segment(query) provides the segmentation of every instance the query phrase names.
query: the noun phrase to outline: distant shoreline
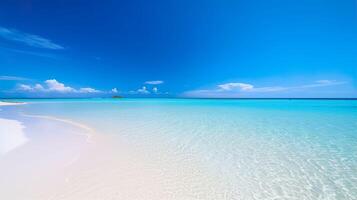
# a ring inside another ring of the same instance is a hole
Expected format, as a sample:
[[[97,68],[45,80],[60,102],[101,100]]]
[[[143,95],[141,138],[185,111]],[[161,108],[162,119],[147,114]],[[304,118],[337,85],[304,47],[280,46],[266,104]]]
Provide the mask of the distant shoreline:
[[[27,104],[24,102],[12,102],[4,101],[0,100],[0,106],[7,106],[20,105]]]

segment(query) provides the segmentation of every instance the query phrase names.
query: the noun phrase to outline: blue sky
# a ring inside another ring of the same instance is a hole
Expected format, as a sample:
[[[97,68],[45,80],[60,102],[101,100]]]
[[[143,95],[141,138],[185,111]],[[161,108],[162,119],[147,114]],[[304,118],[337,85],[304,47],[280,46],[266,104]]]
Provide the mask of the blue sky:
[[[29,1],[0,1],[0,97],[89,97],[118,95],[138,97],[305,97],[357,97],[357,4],[355,0],[236,0],[228,1],[196,0],[170,0],[94,1]]]

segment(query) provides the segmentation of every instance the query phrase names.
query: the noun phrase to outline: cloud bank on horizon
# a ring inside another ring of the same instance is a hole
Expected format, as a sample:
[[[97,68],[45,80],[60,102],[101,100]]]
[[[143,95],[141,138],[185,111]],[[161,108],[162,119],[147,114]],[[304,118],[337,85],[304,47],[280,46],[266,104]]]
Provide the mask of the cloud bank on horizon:
[[[42,97],[49,97],[53,96],[64,95],[67,97],[76,96],[80,95],[81,96],[89,95],[93,97],[93,95],[98,97],[105,96],[118,93],[128,95],[144,95],[146,96],[151,94],[160,95],[165,94],[160,92],[157,86],[155,86],[149,89],[146,85],[136,90],[132,90],[127,92],[120,91],[115,87],[108,91],[100,90],[90,87],[84,87],[76,88],[68,86],[61,82],[55,79],[50,79],[46,80],[42,83],[38,83],[26,84],[21,82],[25,81],[29,82],[33,82],[33,80],[28,78],[21,77],[15,76],[0,76],[0,81],[16,81],[16,86],[15,88],[5,92],[6,93],[21,95],[22,94],[31,94],[35,97],[38,95]],[[145,81],[144,83],[148,85],[156,85],[160,85],[164,83],[163,81]]]
[[[343,85],[348,83],[346,81],[326,80],[318,80],[313,83],[300,85],[290,86],[275,86],[257,87],[251,84],[247,83],[236,82],[232,82],[220,84],[213,88],[192,90],[191,91],[187,91],[182,94],[183,97],[210,98],[232,98],[247,97],[251,97],[255,95],[264,94],[271,97],[278,96],[282,93],[298,91],[307,92],[311,89],[318,88],[333,86]]]
[[[58,81],[55,79],[51,79],[44,81],[44,85],[37,83],[33,85],[25,84],[19,84],[16,90],[22,92],[37,92],[46,93],[50,92],[65,93],[101,93],[102,91],[94,89],[95,88],[85,87],[77,89],[76,89],[72,87],[66,86],[62,83]]]
[[[329,91],[337,89],[333,87],[345,86],[344,87],[348,86],[349,81],[343,81],[323,79],[306,84],[285,86],[280,85],[276,86],[257,86],[250,83],[236,82],[229,82],[218,84],[216,86],[208,88],[184,91],[183,93],[174,95],[175,96],[193,98],[224,98],[259,97],[290,97],[283,95],[299,91],[303,93],[320,91],[320,88],[330,88]],[[127,92],[123,91],[120,91],[115,87],[109,90],[100,90],[90,87],[83,87],[75,88],[64,84],[55,79],[50,79],[46,80],[42,83],[34,83],[30,84],[20,83],[25,81],[30,82],[34,82],[32,79],[14,76],[0,76],[0,81],[10,81],[16,83],[16,87],[8,92],[10,93],[23,94],[31,94],[35,96],[38,95],[44,97],[58,96],[58,94],[64,94],[68,97],[75,96],[86,96],[86,95],[99,97],[119,93],[122,95],[130,96],[134,96],[138,95],[142,96],[157,95],[168,95],[168,92],[160,92],[157,86],[163,84],[163,81],[145,81],[143,86],[136,90],[131,90]]]

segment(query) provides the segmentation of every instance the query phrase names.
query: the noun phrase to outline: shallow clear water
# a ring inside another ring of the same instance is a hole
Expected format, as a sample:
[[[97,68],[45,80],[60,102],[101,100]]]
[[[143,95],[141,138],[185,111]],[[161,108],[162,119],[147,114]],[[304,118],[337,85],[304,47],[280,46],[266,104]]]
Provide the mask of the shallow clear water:
[[[357,199],[357,101],[349,100],[209,100],[187,99],[122,99],[118,100],[104,99],[89,99],[75,100],[32,100],[30,104],[15,108],[27,114],[47,115],[71,119],[84,123],[94,128],[100,133],[114,135],[129,142],[138,149],[144,149],[148,156],[158,156],[149,152],[168,151],[182,159],[199,159],[205,171],[215,177],[220,189],[214,192],[228,199]]]

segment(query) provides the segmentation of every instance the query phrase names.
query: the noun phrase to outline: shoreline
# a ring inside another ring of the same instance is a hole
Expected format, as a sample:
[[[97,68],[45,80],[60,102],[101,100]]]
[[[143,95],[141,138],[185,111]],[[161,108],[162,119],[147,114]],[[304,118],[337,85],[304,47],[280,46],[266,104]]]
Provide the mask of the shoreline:
[[[22,121],[16,120],[14,119],[0,118],[0,132],[5,133],[5,134],[0,135],[0,155],[3,154],[3,155],[24,145],[30,140],[26,135],[26,131],[23,131],[27,128]],[[67,124],[69,126],[76,127],[84,130],[84,133],[78,134],[79,135],[86,137],[86,142],[91,143],[95,143],[92,140],[93,135],[96,131],[92,128],[86,125],[69,119],[65,119],[52,116],[40,115],[34,115],[23,113],[21,111],[20,115],[25,117],[42,119],[54,121]],[[23,102],[8,102],[0,101],[0,107],[5,106],[11,106],[24,105],[28,103]],[[16,137],[18,141],[14,141]],[[11,144],[14,147],[10,148]],[[10,147],[8,143],[11,143]],[[2,148],[4,145],[4,151]],[[4,135],[7,134],[7,137]]]
[[[80,128],[88,132],[87,134],[84,134],[86,138],[87,142],[91,142],[92,135],[95,131],[94,129],[84,124],[73,121],[74,120],[60,118],[51,116],[41,115],[33,115],[24,113],[20,113],[21,115],[22,116],[31,118],[35,118],[51,120],[68,124],[68,125]],[[0,120],[5,120],[17,122],[16,126],[12,124],[11,127],[7,124],[7,129],[10,129],[11,132],[22,132],[21,134],[25,135],[26,134],[22,130],[26,128],[21,121],[16,120],[12,120],[4,118],[0,118]],[[1,101],[0,99],[0,107],[3,106],[10,106],[25,105],[29,103],[23,102],[9,102]],[[6,122],[5,125],[0,123],[0,127],[6,126]]]
[[[11,106],[20,105],[24,105],[28,103],[23,102],[12,102],[0,101],[0,106]]]
[[[30,139],[26,136],[24,131],[25,127],[21,121],[2,118],[0,118],[0,156],[4,155],[26,144],[29,140]]]
[[[6,115],[0,118],[0,178],[0,187],[4,189],[0,194],[0,199],[49,199],[58,190],[64,187],[72,175],[71,169],[82,164],[79,161],[83,154],[88,154],[90,149],[97,147],[92,138],[95,130],[83,124],[66,119],[47,116],[30,115],[19,112],[16,118],[6,119]],[[15,103],[1,102],[0,106],[13,106],[27,104],[25,103]],[[60,188],[56,188],[60,185],[64,185]],[[18,193],[20,187],[22,192]]]
[[[180,156],[161,149],[157,150],[135,145],[119,135],[94,134],[98,132],[86,125],[71,120],[48,116],[24,114],[20,112],[18,116],[25,119],[29,124],[24,123],[27,129],[25,133],[29,135],[30,141],[16,150],[0,159],[0,187],[5,190],[0,195],[0,199],[91,199],[95,196],[105,199],[121,198],[128,199],[186,199],[192,195],[192,191],[186,188],[198,188],[207,199],[214,199],[210,194],[216,186],[214,178],[199,170],[199,160],[187,160]]]
[[[24,131],[25,127],[21,121],[10,119],[4,118],[0,118],[0,156],[8,153],[26,144],[29,140]],[[25,103],[5,102],[1,101],[0,102],[0,107],[3,106],[9,106],[22,105],[27,103]]]
[[[59,122],[67,124],[71,126],[79,128],[83,130],[86,130],[84,131],[89,133],[85,134],[78,134],[86,137],[86,141],[89,143],[94,143],[94,141],[92,141],[93,134],[97,132],[92,128],[86,125],[69,119],[65,119],[51,116],[43,115],[33,115],[22,113],[21,114],[22,116],[32,118],[36,118],[50,120]]]

